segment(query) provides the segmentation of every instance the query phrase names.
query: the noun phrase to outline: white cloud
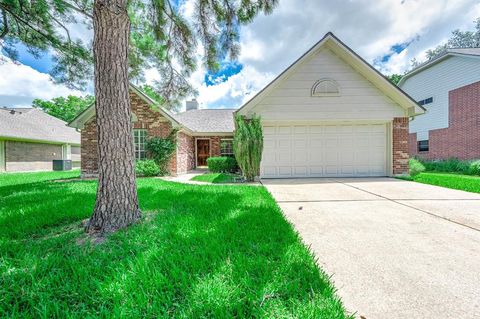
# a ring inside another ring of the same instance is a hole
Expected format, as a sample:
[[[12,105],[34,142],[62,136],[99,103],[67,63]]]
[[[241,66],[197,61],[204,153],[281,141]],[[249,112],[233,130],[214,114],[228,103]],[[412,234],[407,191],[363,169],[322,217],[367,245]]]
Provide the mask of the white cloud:
[[[0,62],[0,91],[0,106],[15,107],[30,107],[34,98],[49,99],[60,96],[73,95],[82,95],[81,92],[69,89],[63,85],[59,85],[54,83],[49,75],[44,73],[39,72],[28,66],[21,64],[17,64],[11,61],[5,59],[5,61]]]
[[[390,52],[393,45],[410,41],[416,39],[401,53],[392,55],[388,63],[377,65],[383,73],[403,73],[408,67],[412,58],[423,59],[425,51],[448,39],[453,29],[471,29],[475,18],[480,16],[480,3],[476,0],[344,0],[340,1],[322,0],[281,0],[278,7],[268,16],[259,15],[252,24],[242,27],[241,34],[242,51],[238,61],[244,65],[243,70],[226,81],[217,85],[207,87],[204,81],[205,70],[202,66],[193,74],[191,81],[199,92],[198,99],[203,107],[238,107],[294,61],[329,31],[333,32],[343,41],[370,63]],[[45,98],[73,93],[62,86],[57,86],[50,82],[48,75],[37,72],[29,67],[2,64],[0,68],[0,106],[2,102],[2,96],[17,96],[19,101],[36,97]],[[180,8],[190,20],[195,11],[194,0],[188,0]],[[85,40],[89,39],[91,30],[80,28],[76,36]],[[149,69],[146,73],[147,83],[158,78],[158,72]],[[199,57],[204,52],[198,47]]]

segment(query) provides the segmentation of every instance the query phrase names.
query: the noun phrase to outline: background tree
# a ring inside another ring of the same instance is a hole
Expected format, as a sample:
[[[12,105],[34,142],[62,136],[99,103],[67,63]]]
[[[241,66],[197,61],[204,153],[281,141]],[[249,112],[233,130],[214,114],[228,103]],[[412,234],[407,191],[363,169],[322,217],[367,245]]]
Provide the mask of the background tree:
[[[32,104],[33,107],[39,108],[45,111],[45,112],[66,122],[70,122],[81,112],[94,103],[94,96],[88,95],[81,97],[70,95],[66,97],[58,97],[48,101],[40,99],[35,99]]]
[[[480,47],[480,17],[474,21],[474,29],[470,31],[462,31],[458,29],[453,31],[451,36],[446,43],[441,44],[434,48],[426,51],[426,61],[430,61],[439,55],[443,53],[448,49],[453,48],[476,48]],[[414,59],[411,62],[412,68],[416,67],[423,63]]]
[[[400,80],[402,77],[402,75],[398,74],[390,74],[392,75],[388,75],[387,77],[393,84],[397,85]]]
[[[0,0],[0,37],[4,51],[8,52],[11,58],[15,58],[15,42],[22,41],[33,54],[50,49],[55,54],[56,66],[53,72],[56,79],[72,86],[84,87],[92,69],[90,65],[93,60],[97,134],[98,138],[99,178],[96,203],[93,214],[86,226],[88,232],[101,234],[114,231],[132,224],[140,218],[141,214],[139,209],[135,178],[131,115],[129,95],[129,80],[143,80],[142,70],[146,68],[158,68],[161,78],[154,86],[166,105],[177,105],[179,100],[194,92],[187,79],[201,61],[211,71],[217,71],[221,61],[225,59],[235,60],[239,54],[239,29],[241,25],[250,23],[257,14],[271,12],[278,0],[194,0],[194,16],[186,18],[179,7],[179,1],[171,0],[133,1],[119,0],[38,0],[34,2],[27,0]],[[69,29],[73,24],[78,23],[82,22],[93,26],[93,50],[89,50],[89,46],[71,38]],[[197,48],[199,41],[202,45],[203,57],[199,62]]]

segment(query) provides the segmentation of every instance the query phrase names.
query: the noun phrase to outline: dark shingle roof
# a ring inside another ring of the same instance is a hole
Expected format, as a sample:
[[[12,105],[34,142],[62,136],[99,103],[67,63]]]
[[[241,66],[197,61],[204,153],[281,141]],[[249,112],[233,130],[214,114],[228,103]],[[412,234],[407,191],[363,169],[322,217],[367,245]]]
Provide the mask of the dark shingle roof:
[[[234,130],[233,109],[199,109],[197,110],[192,110],[181,113],[175,115],[175,118],[183,125],[194,132],[211,133],[233,133]]]
[[[74,129],[69,127],[61,120],[49,115],[38,109],[32,108],[0,108],[0,137],[17,139],[32,140],[60,143],[80,144],[80,134]]]

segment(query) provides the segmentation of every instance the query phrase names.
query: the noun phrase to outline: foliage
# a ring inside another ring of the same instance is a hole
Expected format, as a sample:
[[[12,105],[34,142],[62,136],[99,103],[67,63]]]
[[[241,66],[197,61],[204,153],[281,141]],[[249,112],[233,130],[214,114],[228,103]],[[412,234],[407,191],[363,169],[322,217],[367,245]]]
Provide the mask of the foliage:
[[[89,95],[82,97],[74,96],[70,95],[67,97],[58,97],[53,99],[49,101],[39,99],[35,99],[32,104],[34,107],[42,109],[47,113],[66,122],[70,122],[80,113],[90,106],[94,101],[94,97]]]
[[[81,221],[90,216],[95,202],[96,181],[73,181],[65,182],[37,181],[28,173],[29,183],[19,174],[2,174],[0,178],[0,318],[270,318],[346,318],[345,313],[328,276],[318,268],[311,252],[305,247],[268,192],[262,187],[236,186],[190,185],[168,182],[157,179],[137,179],[140,207],[146,216],[144,221],[108,237],[103,244],[90,244],[80,226]],[[21,184],[4,186],[3,178],[18,177]],[[40,179],[59,177],[56,173],[40,173]]]
[[[453,173],[467,173],[470,165],[470,161],[462,161],[455,158],[450,158],[452,159],[445,160],[423,161],[422,162],[426,169],[426,171],[446,172]]]
[[[161,172],[160,168],[154,160],[147,159],[145,160],[140,160],[136,161],[135,166],[135,171],[137,176],[147,177],[158,176]]]
[[[438,173],[424,172],[410,179],[412,180],[421,183],[439,186],[449,188],[461,190],[471,192],[480,193],[480,177],[476,176],[471,176],[458,174],[444,173]]]
[[[474,21],[475,25],[473,31],[462,31],[458,29],[453,31],[451,36],[447,42],[439,45],[433,49],[426,51],[426,58],[428,62],[443,53],[448,49],[453,48],[475,48],[480,47],[480,17]],[[411,64],[412,68],[418,67],[422,63],[414,59]]]
[[[470,162],[468,170],[468,174],[473,175],[479,175],[480,177],[480,160],[475,160]]]
[[[156,137],[149,138],[146,143],[146,149],[149,155],[155,162],[158,166],[160,170],[160,174],[163,175],[168,174],[168,164],[176,148],[176,137],[178,130],[173,129],[170,133],[166,138]]]
[[[213,173],[227,173],[236,171],[237,167],[238,167],[235,158],[231,157],[211,157],[207,159],[207,163],[209,171]]]
[[[238,57],[240,49],[240,27],[249,23],[260,13],[270,14],[279,0],[240,1],[230,0],[195,1],[193,16],[187,18],[182,8],[183,2],[174,0],[128,1],[128,13],[131,24],[129,47],[129,78],[141,82],[145,80],[143,70],[155,68],[159,73],[161,79],[153,84],[154,89],[148,91],[162,97],[159,102],[168,107],[178,106],[181,99],[196,93],[187,80],[196,69],[198,64],[203,62],[209,70],[216,71],[223,60],[234,60]],[[73,37],[73,28],[80,22],[88,28],[92,27],[94,0],[58,0],[54,1],[0,0],[0,48],[12,59],[17,59],[16,45],[19,41],[26,46],[29,52],[38,57],[47,53],[54,54],[55,66],[51,73],[57,80],[78,88],[85,88],[93,74],[93,60],[91,46]],[[203,49],[203,57],[198,57],[198,45],[200,41]]]
[[[233,142],[234,146],[234,153],[238,164],[247,181],[253,181],[255,177],[259,176],[260,172],[260,165],[263,149],[263,132],[260,117],[254,116],[250,119],[245,119],[237,114],[235,118],[236,128]]]
[[[386,77],[393,83],[393,84],[398,85],[398,84],[402,77],[402,75],[398,74],[392,74]]]
[[[410,176],[415,176],[425,171],[426,168],[425,167],[419,160],[412,158],[409,160],[409,164]]]
[[[194,181],[205,182],[217,184],[228,183],[233,183],[237,180],[235,179],[239,176],[233,174],[219,173],[206,173],[204,174],[195,176],[190,180]]]

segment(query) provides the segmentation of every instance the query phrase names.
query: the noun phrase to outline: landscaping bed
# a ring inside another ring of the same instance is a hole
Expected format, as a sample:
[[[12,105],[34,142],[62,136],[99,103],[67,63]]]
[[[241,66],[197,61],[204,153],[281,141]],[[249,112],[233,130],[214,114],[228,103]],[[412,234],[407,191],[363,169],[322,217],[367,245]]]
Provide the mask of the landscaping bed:
[[[148,178],[138,180],[140,206],[146,218],[140,223],[110,236],[101,244],[92,244],[86,239],[80,224],[91,215],[95,201],[96,181],[53,182],[49,179],[62,179],[79,176],[74,174],[42,173],[37,176],[0,174],[0,317],[19,318],[31,317],[90,318],[98,317],[137,318],[346,318],[345,313],[326,274],[319,270],[310,251],[304,246],[268,192],[262,187],[235,186],[189,185]]]

